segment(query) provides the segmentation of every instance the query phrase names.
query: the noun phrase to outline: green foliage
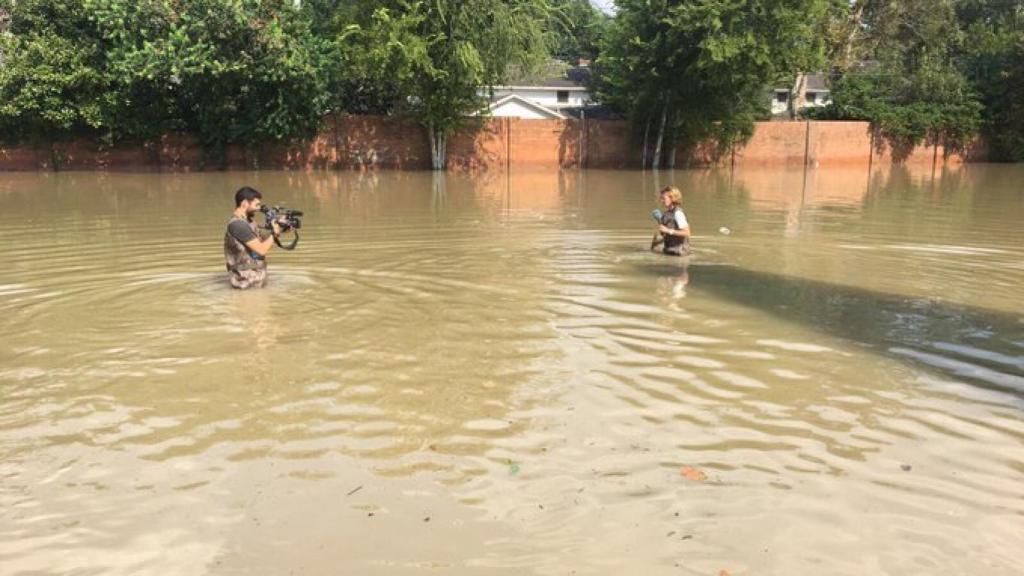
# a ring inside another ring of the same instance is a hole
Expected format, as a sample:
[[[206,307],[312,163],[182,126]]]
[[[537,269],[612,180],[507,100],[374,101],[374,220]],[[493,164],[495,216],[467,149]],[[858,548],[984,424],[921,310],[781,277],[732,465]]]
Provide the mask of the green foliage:
[[[764,94],[769,83],[781,75],[814,69],[824,62],[825,47],[815,32],[828,6],[824,0],[705,0],[697,3],[678,0],[622,0],[617,3],[618,12],[605,37],[597,64],[599,94],[603,101],[629,115],[644,131],[665,119],[667,137],[691,146],[709,137],[714,139],[722,151],[752,135],[754,121],[764,115],[768,104]]]
[[[537,74],[555,58],[594,58],[597,97],[632,118],[638,131],[666,152],[711,138],[723,151],[752,134],[753,122],[767,116],[766,88],[775,81],[831,67],[833,104],[808,116],[872,121],[893,146],[903,150],[924,141],[962,147],[982,130],[996,159],[1024,160],[1024,4],[1019,0],[620,0],[614,18],[598,12],[585,0],[113,0],[0,0],[0,138],[52,138],[84,134],[109,140],[148,139],[174,130],[197,134],[209,149],[306,136],[331,112],[409,115],[428,127],[437,162],[443,164],[445,136],[486,105],[488,87]]]
[[[962,52],[965,40],[952,0],[904,0],[899,2],[870,3],[858,17],[860,44],[870,49],[862,55],[874,58],[869,65],[847,70],[833,85],[831,106],[811,116],[845,120],[870,120],[891,145],[898,158],[922,142],[941,143],[949,149],[964,148],[982,125],[982,107],[975,88],[963,71],[965,67]]]
[[[550,0],[557,16],[551,19],[551,26],[555,44],[552,52],[556,58],[574,64],[580,59],[594,60],[598,55],[600,39],[609,23],[609,17],[595,8],[588,0]]]
[[[511,69],[526,71],[549,58],[552,32],[561,13],[544,0],[311,0],[303,3],[279,0],[0,0],[0,14],[10,21],[0,35],[0,133],[10,137],[54,137],[82,133],[100,134],[109,139],[151,138],[175,129],[197,134],[208,148],[222,151],[227,144],[286,139],[311,133],[327,112],[409,113],[431,128],[432,136],[441,138],[487,102],[483,90],[501,81]]]
[[[168,0],[17,0],[5,0],[11,19],[10,29],[0,37],[4,65],[0,70],[0,129],[10,136],[55,136],[92,130],[111,138],[150,138],[175,128],[197,133],[205,144],[216,149],[233,142],[286,138],[307,134],[316,127],[327,107],[327,84],[322,74],[330,45],[312,36],[307,18],[289,2],[200,0],[181,3]]]
[[[99,132],[109,128],[115,117],[116,95],[112,90],[112,80],[104,67],[105,55],[104,47],[92,32],[84,9],[79,3],[72,1],[6,0],[0,3],[0,11],[12,15],[8,29],[0,33],[0,133],[9,138],[21,138],[50,133]]]
[[[316,128],[327,106],[327,84],[322,72],[329,46],[311,35],[307,19],[287,1],[227,2],[220,0],[193,0],[181,4],[167,0],[83,0],[103,40],[107,45],[107,69],[115,80],[130,119],[120,126],[129,135],[148,136],[174,126],[196,133],[207,146],[219,147],[229,143],[288,138],[307,134]]]
[[[372,3],[377,9],[356,17],[354,22],[338,32],[340,63],[349,76],[346,82],[359,90],[372,85],[379,105],[395,112],[410,114],[429,129],[436,169],[443,166],[446,136],[487,103],[486,89],[504,81],[511,69],[528,70],[545,61],[551,51],[548,24],[552,14],[547,0],[385,0]]]
[[[983,130],[993,160],[1024,161],[1024,5],[1020,2],[992,2],[980,0],[961,0],[956,7],[965,35],[964,51],[965,72],[978,93],[983,106]]]

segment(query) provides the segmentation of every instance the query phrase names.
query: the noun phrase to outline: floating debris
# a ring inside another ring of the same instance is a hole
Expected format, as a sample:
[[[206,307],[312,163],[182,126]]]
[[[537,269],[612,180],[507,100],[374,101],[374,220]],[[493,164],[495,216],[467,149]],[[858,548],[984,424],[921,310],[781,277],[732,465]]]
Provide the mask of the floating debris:
[[[702,471],[696,468],[688,466],[683,466],[680,471],[680,475],[690,480],[702,482],[707,480],[707,475]]]

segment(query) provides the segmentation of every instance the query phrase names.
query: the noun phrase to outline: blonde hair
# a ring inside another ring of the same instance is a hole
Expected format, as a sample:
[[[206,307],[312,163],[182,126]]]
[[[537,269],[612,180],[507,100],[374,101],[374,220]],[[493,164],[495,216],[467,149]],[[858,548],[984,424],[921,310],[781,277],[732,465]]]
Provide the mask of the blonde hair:
[[[678,187],[674,186],[667,186],[661,190],[660,195],[668,195],[672,202],[673,206],[678,206],[681,204],[682,196],[682,192]]]

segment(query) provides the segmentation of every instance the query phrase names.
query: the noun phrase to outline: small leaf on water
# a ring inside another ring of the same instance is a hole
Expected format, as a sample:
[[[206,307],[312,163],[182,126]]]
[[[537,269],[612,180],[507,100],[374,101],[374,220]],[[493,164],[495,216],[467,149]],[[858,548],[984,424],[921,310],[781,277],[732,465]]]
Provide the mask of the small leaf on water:
[[[696,468],[688,466],[683,466],[680,471],[681,476],[693,481],[698,481],[702,482],[707,480],[707,475],[702,471]]]

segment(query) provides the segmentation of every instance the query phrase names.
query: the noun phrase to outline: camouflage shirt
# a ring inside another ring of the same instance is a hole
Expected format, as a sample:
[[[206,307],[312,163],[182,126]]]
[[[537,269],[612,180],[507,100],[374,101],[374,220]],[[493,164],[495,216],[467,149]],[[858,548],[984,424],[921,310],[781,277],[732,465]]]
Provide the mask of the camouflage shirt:
[[[230,283],[234,288],[243,289],[254,287],[264,287],[267,275],[265,258],[249,250],[231,231],[232,222],[239,221],[243,222],[250,228],[257,239],[263,239],[254,222],[244,220],[233,215],[228,224],[224,239],[224,255]]]

